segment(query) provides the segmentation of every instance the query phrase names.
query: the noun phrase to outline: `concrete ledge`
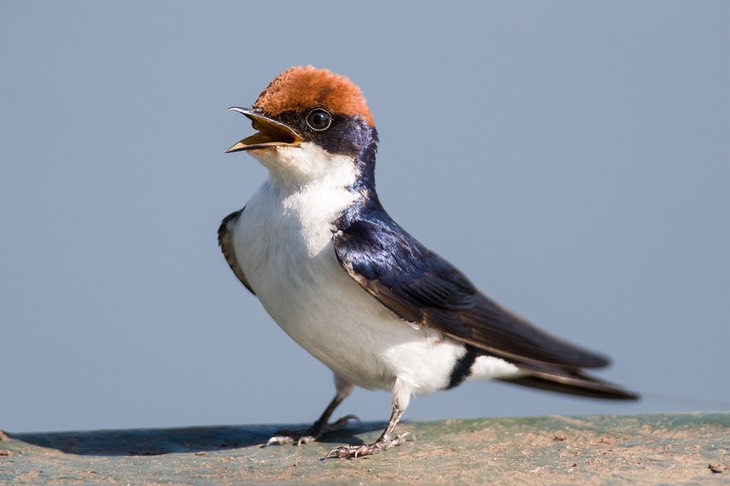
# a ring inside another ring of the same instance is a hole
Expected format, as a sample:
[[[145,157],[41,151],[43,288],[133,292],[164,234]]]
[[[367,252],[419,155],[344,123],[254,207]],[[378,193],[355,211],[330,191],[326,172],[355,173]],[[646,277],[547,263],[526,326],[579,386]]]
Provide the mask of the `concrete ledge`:
[[[290,425],[266,425],[49,433],[0,433],[0,483],[128,483],[132,484],[211,483],[335,483],[342,484],[412,482],[438,483],[543,484],[567,483],[588,484],[633,482],[648,483],[730,483],[730,412],[718,413],[652,414],[632,416],[545,417],[404,422],[398,430],[411,432],[417,439],[377,456],[352,460],[320,460],[332,448],[347,443],[369,442],[376,439],[385,423],[368,423],[351,426],[347,431],[326,436],[323,442],[297,447],[293,445],[260,447],[277,429],[298,427]]]

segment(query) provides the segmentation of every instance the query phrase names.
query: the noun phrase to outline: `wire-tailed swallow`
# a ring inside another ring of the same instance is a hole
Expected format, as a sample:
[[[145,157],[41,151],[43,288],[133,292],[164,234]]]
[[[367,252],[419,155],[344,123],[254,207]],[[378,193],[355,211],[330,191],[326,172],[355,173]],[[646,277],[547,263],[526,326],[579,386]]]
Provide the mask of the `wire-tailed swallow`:
[[[450,389],[468,380],[491,379],[576,395],[610,399],[636,399],[637,395],[620,387],[585,374],[582,369],[606,366],[609,360],[546,333],[484,295],[459,270],[421,244],[390,217],[381,204],[376,191],[374,175],[378,138],[373,117],[359,88],[346,77],[308,66],[290,68],[274,79],[250,108],[230,108],[248,117],[257,132],[230,147],[226,152],[247,151],[268,169],[268,178],[242,209],[224,218],[218,234],[223,255],[238,279],[257,296],[268,313],[288,335],[335,373],[336,395],[319,419],[306,431],[273,437],[269,443],[310,442],[354,417],[349,416],[329,425],[332,412],[356,385],[369,389],[383,389],[392,392],[392,411],[386,429],[374,444],[338,447],[327,457],[350,457],[374,454],[403,443],[407,434],[395,435],[394,430],[412,396]]]

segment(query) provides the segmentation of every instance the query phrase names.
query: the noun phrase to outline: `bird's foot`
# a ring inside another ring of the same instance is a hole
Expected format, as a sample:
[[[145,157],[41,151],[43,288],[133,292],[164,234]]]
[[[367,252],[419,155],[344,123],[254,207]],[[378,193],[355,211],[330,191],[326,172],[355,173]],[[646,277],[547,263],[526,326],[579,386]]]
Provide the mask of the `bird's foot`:
[[[411,434],[407,432],[392,438],[388,438],[380,437],[375,443],[367,445],[358,445],[342,446],[328,452],[324,459],[333,458],[353,458],[377,454],[388,449],[401,445],[406,441],[406,437]]]
[[[354,415],[347,415],[332,423],[316,424],[303,431],[290,431],[286,430],[276,432],[268,441],[264,446],[265,447],[276,444],[281,445],[292,443],[299,445],[305,444],[317,441],[320,437],[327,433],[343,429],[352,420],[360,422],[360,419]]]

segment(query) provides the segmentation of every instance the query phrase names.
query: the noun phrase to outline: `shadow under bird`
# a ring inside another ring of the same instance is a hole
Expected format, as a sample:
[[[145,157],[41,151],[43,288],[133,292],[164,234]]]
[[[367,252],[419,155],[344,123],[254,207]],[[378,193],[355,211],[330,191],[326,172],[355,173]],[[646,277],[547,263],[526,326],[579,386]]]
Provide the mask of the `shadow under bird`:
[[[308,430],[278,434],[269,443],[312,442],[325,433],[345,425],[354,415],[329,423],[330,416],[355,385],[369,389],[383,389],[392,392],[392,410],[386,429],[373,444],[338,447],[325,457],[355,457],[378,453],[404,442],[407,434],[396,435],[394,431],[412,396],[446,390],[471,380],[492,379],[570,394],[609,399],[634,399],[638,396],[618,386],[585,374],[581,369],[607,366],[608,359],[552,336],[485,296],[457,269],[417,241],[390,217],[377,198],[374,175],[378,138],[373,118],[360,89],[346,77],[309,66],[290,68],[274,79],[250,108],[230,108],[248,117],[257,132],[232,146],[226,152],[247,151],[268,169],[268,178],[245,206],[224,219],[218,233],[222,253],[236,276],[256,296],[273,319],[293,339],[335,373],[336,395],[319,419]]]

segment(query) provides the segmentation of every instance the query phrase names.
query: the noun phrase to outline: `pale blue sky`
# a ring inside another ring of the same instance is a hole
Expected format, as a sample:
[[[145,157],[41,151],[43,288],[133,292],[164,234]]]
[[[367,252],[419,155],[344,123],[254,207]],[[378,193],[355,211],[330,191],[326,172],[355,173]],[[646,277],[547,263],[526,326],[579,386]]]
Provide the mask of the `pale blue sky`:
[[[221,218],[242,206],[265,177],[265,170],[244,153],[225,155],[223,151],[252,130],[242,116],[225,111],[231,105],[249,106],[272,78],[291,65],[311,64],[347,75],[365,91],[381,136],[377,181],[383,204],[407,230],[462,269],[484,292],[554,333],[613,357],[614,365],[599,375],[649,395],[636,405],[564,397],[502,384],[476,383],[412,401],[406,419],[514,415],[621,413],[730,408],[730,62],[730,3],[724,2],[254,2],[4,2],[0,3],[0,370],[0,429],[15,431],[307,422],[316,419],[333,394],[331,373],[284,335],[234,277],[217,249],[215,234]],[[391,408],[387,393],[359,390],[338,411],[385,421]]]

